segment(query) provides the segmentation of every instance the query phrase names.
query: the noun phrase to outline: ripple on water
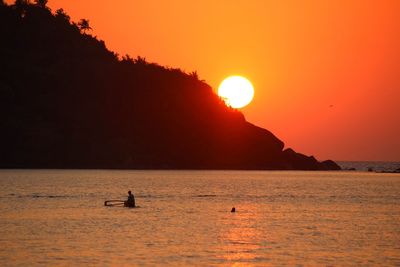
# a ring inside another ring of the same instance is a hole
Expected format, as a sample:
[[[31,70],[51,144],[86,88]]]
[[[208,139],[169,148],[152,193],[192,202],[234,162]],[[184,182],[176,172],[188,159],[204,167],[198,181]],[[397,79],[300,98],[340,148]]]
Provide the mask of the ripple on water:
[[[0,220],[0,266],[35,265],[191,265],[294,265],[366,265],[395,266],[400,264],[400,196],[400,176],[382,176],[375,174],[328,172],[227,172],[166,171],[16,171],[3,176],[0,170],[0,206],[2,213]],[[139,209],[115,208],[103,207],[106,199],[125,199],[127,189],[133,189]],[[236,208],[236,213],[230,213],[232,207]]]

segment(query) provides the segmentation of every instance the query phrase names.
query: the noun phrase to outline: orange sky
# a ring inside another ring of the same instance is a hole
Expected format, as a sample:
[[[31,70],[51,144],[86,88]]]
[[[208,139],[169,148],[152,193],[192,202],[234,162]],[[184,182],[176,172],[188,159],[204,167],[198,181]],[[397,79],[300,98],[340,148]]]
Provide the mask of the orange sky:
[[[253,102],[242,110],[248,121],[272,131],[289,147],[322,160],[330,158],[336,160],[385,160],[400,161],[400,0],[388,1],[331,1],[205,0],[198,1],[178,0],[139,1],[133,0],[106,1],[90,0],[81,1],[61,0],[49,0],[49,6],[54,10],[62,7],[75,22],[81,18],[88,18],[93,29],[92,33],[105,41],[108,48],[122,55],[129,54],[134,57],[140,55],[153,62],[190,71],[196,70],[200,77],[216,89],[223,78],[229,75],[237,74],[245,76],[252,81],[255,88],[255,96]]]

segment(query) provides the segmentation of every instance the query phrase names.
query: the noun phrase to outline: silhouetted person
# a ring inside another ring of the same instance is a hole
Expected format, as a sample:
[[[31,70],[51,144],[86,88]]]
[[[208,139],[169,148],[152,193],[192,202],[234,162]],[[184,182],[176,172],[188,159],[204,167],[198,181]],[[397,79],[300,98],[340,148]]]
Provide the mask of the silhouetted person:
[[[125,206],[128,207],[135,207],[135,200],[134,195],[130,192],[132,191],[128,191],[128,198],[126,202],[125,200]]]
[[[234,206],[231,210],[231,212],[235,212],[236,210]]]

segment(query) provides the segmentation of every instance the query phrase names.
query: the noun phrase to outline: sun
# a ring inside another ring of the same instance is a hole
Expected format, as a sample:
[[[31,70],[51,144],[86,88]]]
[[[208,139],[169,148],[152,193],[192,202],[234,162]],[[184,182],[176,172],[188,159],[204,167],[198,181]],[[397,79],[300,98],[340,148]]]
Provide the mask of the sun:
[[[230,76],[223,80],[218,89],[218,94],[225,102],[229,106],[233,108],[241,108],[247,105],[252,101],[254,94],[254,88],[249,80],[241,76]]]

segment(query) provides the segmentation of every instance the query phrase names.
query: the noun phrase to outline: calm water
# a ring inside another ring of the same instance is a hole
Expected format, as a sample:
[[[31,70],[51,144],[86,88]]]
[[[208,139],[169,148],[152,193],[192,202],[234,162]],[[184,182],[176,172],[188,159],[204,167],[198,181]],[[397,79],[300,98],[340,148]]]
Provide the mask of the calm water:
[[[191,265],[216,266],[247,265],[251,266],[280,265],[371,265],[400,266],[400,174],[384,174],[360,172],[283,172],[251,171],[139,171],[1,170],[0,175],[0,266],[33,265],[59,266],[94,265],[98,266],[149,265]],[[125,198],[128,188],[135,193],[136,201],[140,208],[104,207],[104,200]],[[234,205],[237,213],[229,212]]]
[[[392,162],[372,161],[337,161],[336,163],[340,165],[342,169],[347,169],[354,168],[355,170],[362,171],[368,171],[366,170],[371,169],[374,171],[380,172],[384,171],[388,172],[392,172],[398,169],[400,169],[400,162]]]

